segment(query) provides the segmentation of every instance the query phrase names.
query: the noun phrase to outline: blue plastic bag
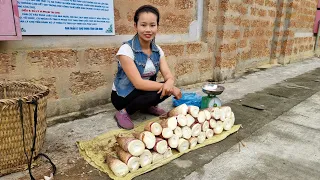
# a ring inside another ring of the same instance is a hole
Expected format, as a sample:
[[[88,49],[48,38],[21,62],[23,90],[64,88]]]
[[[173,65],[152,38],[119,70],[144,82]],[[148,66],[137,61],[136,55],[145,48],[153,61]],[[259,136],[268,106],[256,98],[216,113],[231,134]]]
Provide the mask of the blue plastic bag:
[[[173,98],[173,106],[177,107],[178,106],[182,104],[197,106],[200,108],[201,107],[201,103],[202,97],[199,95],[195,93],[190,93],[182,92],[182,96],[181,99],[178,100],[173,97],[172,100]]]

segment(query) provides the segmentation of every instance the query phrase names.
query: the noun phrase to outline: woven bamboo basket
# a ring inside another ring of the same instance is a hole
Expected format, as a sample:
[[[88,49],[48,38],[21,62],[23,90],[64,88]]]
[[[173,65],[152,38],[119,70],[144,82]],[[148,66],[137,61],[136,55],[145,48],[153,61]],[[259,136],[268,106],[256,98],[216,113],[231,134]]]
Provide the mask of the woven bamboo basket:
[[[35,105],[30,103],[31,102],[37,101],[38,103],[37,113],[36,138],[35,150],[33,156],[34,157],[38,154],[43,144],[47,125],[46,120],[46,116],[47,96],[49,93],[49,89],[45,86],[33,84],[25,82],[0,82],[0,177],[7,174],[23,170],[25,170],[27,166],[27,160],[24,149],[24,144],[25,144],[26,153],[30,159],[34,133],[34,119]],[[22,103],[22,107],[23,123],[21,122],[20,109]],[[22,126],[24,130],[24,143],[23,142],[23,135]]]

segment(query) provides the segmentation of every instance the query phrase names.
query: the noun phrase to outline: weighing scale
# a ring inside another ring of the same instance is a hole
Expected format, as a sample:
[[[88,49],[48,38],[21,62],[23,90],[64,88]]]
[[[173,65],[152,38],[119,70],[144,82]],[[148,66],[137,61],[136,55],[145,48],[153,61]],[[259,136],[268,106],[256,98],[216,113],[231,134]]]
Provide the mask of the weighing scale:
[[[222,103],[220,99],[216,96],[219,95],[223,92],[225,88],[223,86],[215,84],[207,84],[202,87],[202,91],[208,95],[202,97],[201,105],[201,109],[203,109],[211,107],[221,107]]]

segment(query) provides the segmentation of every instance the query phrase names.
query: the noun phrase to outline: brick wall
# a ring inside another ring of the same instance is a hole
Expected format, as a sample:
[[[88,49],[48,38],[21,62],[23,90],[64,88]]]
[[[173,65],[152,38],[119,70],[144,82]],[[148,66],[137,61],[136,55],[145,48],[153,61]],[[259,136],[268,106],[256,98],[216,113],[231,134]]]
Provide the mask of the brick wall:
[[[161,10],[160,26],[164,33],[171,34],[188,33],[188,29],[190,24],[195,18],[196,8],[195,9],[196,0],[136,0],[118,0],[114,1],[115,11],[115,16],[116,24],[115,26],[116,30],[116,34],[131,34],[135,33],[133,26],[134,11],[142,5],[147,4],[151,4],[155,6]]]
[[[130,6],[128,0],[116,0],[115,5],[115,21],[116,37],[67,37],[45,37],[23,36],[24,41],[10,42],[0,42],[0,79],[17,80],[38,83],[48,86],[51,92],[49,96],[48,111],[49,117],[83,110],[90,107],[110,102],[110,94],[116,67],[114,56],[122,42],[121,36],[126,35],[132,36],[135,32],[133,26],[133,16],[135,9],[144,4],[152,4],[159,8],[161,15],[159,34],[169,36],[170,41],[158,43],[164,51],[170,68],[177,80],[179,86],[210,80],[219,81],[232,78],[237,74],[241,74],[248,69],[267,64],[279,63],[284,64],[309,57],[314,55],[313,48],[315,38],[312,33],[314,17],[316,10],[316,0],[211,0],[203,1],[203,19],[201,39],[189,41],[185,39],[176,40],[170,37],[187,37],[193,24],[197,19],[198,2],[194,0],[130,0]],[[161,74],[158,79],[162,79]]]
[[[277,17],[275,25],[275,32],[273,44],[272,59],[282,64],[285,64],[305,58],[309,57],[314,56],[313,50],[315,42],[315,37],[312,32],[313,32],[313,28],[316,10],[317,2],[316,0],[279,0],[277,7]]]
[[[305,33],[310,32],[311,29],[313,29],[315,16],[316,11],[317,1],[313,0],[296,0],[298,1],[294,1],[293,8],[294,6],[295,11],[292,15],[291,20],[292,31],[296,33]],[[308,36],[294,37],[294,40],[293,44],[292,51],[293,60],[303,58],[310,56],[313,56],[314,52],[313,53],[315,42],[315,36],[310,35]]]
[[[222,80],[234,77],[235,73],[240,73],[246,70],[246,69],[256,67],[270,62],[271,43],[273,36],[274,24],[276,17],[276,0],[245,0],[241,1],[233,0],[222,0],[216,5],[217,13],[217,33],[215,39],[216,43],[215,58],[215,70],[216,78]]]

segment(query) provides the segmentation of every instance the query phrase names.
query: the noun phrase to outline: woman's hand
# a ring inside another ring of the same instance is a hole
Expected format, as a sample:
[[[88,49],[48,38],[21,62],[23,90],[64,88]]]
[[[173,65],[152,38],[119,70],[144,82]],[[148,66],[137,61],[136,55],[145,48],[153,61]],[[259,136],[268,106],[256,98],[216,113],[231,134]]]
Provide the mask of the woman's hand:
[[[173,89],[173,93],[172,93],[175,97],[176,99],[180,99],[182,96],[181,90],[179,88],[175,87]]]
[[[166,81],[158,92],[158,94],[161,93],[160,99],[161,97],[161,99],[165,96],[171,96],[173,94],[174,88],[174,81],[173,81],[170,79]]]

